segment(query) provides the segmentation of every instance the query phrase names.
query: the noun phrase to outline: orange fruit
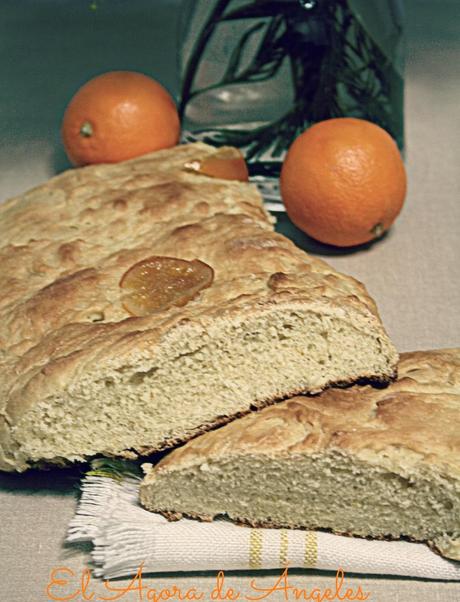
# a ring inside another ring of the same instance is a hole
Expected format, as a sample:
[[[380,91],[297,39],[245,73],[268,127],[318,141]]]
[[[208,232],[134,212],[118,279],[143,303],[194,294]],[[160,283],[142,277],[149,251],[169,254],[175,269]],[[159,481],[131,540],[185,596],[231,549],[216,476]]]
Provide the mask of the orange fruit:
[[[106,162],[117,162],[138,156],[152,151],[174,146],[178,142],[180,131],[180,121],[174,101],[165,88],[148,76],[136,72],[122,71],[114,71],[95,77],[82,86],[71,100],[64,114],[61,131],[62,138],[67,155],[74,165],[81,165]]]
[[[334,118],[317,123],[300,135],[290,147],[283,163],[280,178],[281,195],[289,216],[296,225],[312,237],[324,243],[345,247],[365,243],[381,236],[392,224],[402,208],[406,193],[406,173],[402,159],[395,142],[385,130],[368,121],[354,118]]]
[[[136,263],[127,270],[121,279],[119,285],[124,292],[122,299],[122,305],[127,312],[135,316],[144,316],[174,306],[183,306],[198,295],[201,290],[210,287],[214,278],[214,271],[212,267],[197,259],[190,261],[172,257],[158,256],[153,256]]]

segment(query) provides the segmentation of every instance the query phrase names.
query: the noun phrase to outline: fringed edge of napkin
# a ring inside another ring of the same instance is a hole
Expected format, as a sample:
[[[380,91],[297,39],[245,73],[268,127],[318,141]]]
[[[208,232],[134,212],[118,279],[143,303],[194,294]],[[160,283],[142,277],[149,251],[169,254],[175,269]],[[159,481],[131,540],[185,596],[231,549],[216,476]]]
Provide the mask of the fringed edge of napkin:
[[[125,501],[133,504],[137,504],[139,486],[142,476],[140,468],[136,464],[113,459],[100,458],[91,461],[91,468],[86,474],[81,483],[81,496],[76,513],[69,525],[67,537],[67,542],[75,542],[92,541],[101,534],[101,527],[107,523],[113,513],[121,502]]]

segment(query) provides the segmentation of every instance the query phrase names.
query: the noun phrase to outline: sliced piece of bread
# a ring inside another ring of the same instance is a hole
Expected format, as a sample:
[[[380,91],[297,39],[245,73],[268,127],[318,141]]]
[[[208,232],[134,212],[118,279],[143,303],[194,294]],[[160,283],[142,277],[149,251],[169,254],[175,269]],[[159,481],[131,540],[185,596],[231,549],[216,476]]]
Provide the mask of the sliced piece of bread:
[[[256,188],[248,183],[208,177],[186,169],[216,152],[212,147],[197,144],[180,146],[119,164],[94,166],[71,170],[0,206],[0,467],[5,470],[23,470],[31,465],[82,460],[95,454],[132,456],[172,446],[255,408],[303,391],[319,391],[334,383],[347,383],[366,378],[387,382],[394,376],[398,356],[384,330],[374,304],[360,283],[331,269],[326,263],[309,256],[275,231]],[[162,303],[173,290],[187,288],[180,276],[171,284],[168,280],[174,272],[174,258],[190,262],[190,270],[208,264],[196,281],[206,287],[165,306],[150,299],[151,312],[136,318],[130,309],[142,302],[142,291],[127,303],[125,284],[133,285],[131,266],[154,256],[150,272],[165,259],[170,266],[167,279],[153,286]]]
[[[176,519],[182,515],[208,520],[218,515],[226,515],[235,521],[254,526],[324,529],[339,533],[376,538],[408,538],[418,541],[429,541],[443,556],[460,560],[460,349],[401,354],[399,380],[383,390],[370,387],[353,387],[345,390],[331,389],[315,397],[296,397],[245,417],[211,433],[206,434],[171,452],[149,471],[141,486],[140,499],[146,508]]]

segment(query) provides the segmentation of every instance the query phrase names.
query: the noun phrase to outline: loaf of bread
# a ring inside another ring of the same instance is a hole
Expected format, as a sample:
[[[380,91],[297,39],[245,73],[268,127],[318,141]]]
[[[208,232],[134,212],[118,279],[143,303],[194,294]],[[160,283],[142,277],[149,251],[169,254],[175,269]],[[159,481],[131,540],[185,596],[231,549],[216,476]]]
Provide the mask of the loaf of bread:
[[[446,557],[460,560],[460,349],[401,354],[399,379],[387,388],[353,387],[344,390],[330,389],[317,396],[293,398],[244,417],[220,429],[197,438],[171,453],[150,469],[141,486],[141,503],[150,510],[160,512],[173,519],[184,515],[209,521],[218,515],[226,515],[234,521],[254,526],[319,529],[372,538],[406,538],[429,543]]]
[[[387,382],[394,376],[398,357],[382,326],[375,305],[359,282],[340,274],[321,261],[307,255],[275,230],[255,187],[245,182],[218,179],[196,172],[195,167],[217,152],[211,146],[196,144],[177,147],[118,164],[93,166],[71,170],[0,206],[0,467],[5,470],[21,470],[45,463],[62,464],[100,454],[132,457],[172,446],[253,409],[300,392],[319,391],[334,383],[348,383],[364,378]]]

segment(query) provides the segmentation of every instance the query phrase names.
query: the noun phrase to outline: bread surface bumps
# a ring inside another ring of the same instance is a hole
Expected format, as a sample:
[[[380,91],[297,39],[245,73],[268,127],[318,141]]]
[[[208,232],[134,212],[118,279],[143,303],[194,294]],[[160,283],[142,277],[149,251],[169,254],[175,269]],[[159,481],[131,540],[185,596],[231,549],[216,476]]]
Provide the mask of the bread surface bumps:
[[[240,419],[216,431],[204,435],[173,451],[150,470],[141,487],[141,501],[148,508],[176,518],[183,514],[209,520],[219,514],[226,514],[236,521],[257,526],[324,528],[337,532],[382,538],[406,537],[419,541],[427,541],[445,556],[460,560],[460,348],[402,354],[399,366],[399,379],[386,388],[354,387],[344,390],[330,389],[315,397],[295,397]]]
[[[0,206],[0,275],[3,294],[0,300],[0,468],[17,471],[42,462],[65,463],[98,454],[133,456],[168,447],[243,413],[297,392],[322,390],[329,384],[365,378],[387,381],[394,375],[397,355],[382,326],[375,305],[361,284],[298,249],[290,240],[276,233],[255,187],[245,183],[219,180],[194,173],[183,166],[216,152],[211,147],[199,144],[182,146],[118,164],[93,166],[69,171]],[[133,264],[153,255],[204,261],[214,269],[213,284],[182,308],[174,307],[143,317],[129,316],[121,301],[120,279]]]

